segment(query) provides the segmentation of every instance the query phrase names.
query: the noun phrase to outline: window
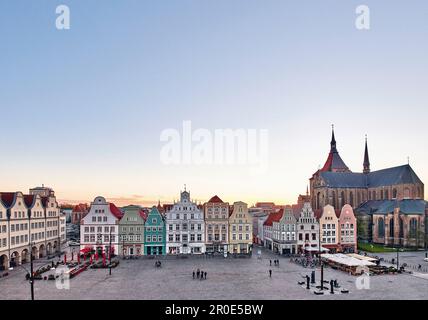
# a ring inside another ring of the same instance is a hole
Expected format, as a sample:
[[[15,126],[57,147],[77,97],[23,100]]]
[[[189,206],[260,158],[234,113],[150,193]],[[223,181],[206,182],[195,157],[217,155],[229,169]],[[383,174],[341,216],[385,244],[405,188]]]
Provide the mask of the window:
[[[171,234],[169,234],[168,239],[169,242],[173,242],[173,235]]]
[[[379,218],[378,221],[378,237],[383,238],[385,234],[384,223],[384,222],[383,218]]]
[[[394,218],[391,218],[389,222],[389,236],[393,238],[394,236]]]
[[[203,235],[199,234],[197,236],[197,241],[201,242],[202,240],[202,236]]]

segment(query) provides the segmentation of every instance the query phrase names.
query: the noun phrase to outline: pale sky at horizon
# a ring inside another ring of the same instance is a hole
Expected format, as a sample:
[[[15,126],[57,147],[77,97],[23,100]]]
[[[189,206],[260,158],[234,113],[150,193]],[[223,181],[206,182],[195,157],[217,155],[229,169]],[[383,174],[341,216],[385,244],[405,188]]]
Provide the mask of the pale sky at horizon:
[[[244,201],[251,205],[258,201],[273,201],[279,204],[294,204],[298,195],[305,193],[309,177],[326,161],[333,122],[340,155],[353,172],[362,172],[365,133],[368,135],[371,169],[376,170],[405,164],[410,156],[410,164],[423,182],[428,181],[428,125],[428,2],[421,0],[405,4],[401,1],[348,0],[300,1],[270,0],[201,1],[193,0],[148,1],[54,1],[32,2],[20,0],[0,2],[0,142],[2,146],[0,161],[0,190],[27,192],[29,188],[44,184],[53,188],[59,199],[68,202],[90,202],[100,194],[119,205],[171,203],[186,183],[192,198],[203,202],[216,194],[226,202]],[[184,120],[191,120],[193,129],[267,129],[269,133],[269,154],[268,171],[260,175],[250,175],[248,167],[216,165],[165,165],[160,162],[161,132],[168,128],[181,129]],[[71,30],[60,31],[55,28],[55,7],[60,4],[69,5],[71,13]],[[371,9],[371,30],[363,31],[355,29],[355,8],[363,3]]]

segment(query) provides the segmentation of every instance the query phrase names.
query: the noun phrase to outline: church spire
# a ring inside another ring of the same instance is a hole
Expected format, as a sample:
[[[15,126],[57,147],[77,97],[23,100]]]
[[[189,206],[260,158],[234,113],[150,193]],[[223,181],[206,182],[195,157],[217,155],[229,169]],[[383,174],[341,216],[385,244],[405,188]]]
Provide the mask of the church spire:
[[[329,152],[337,152],[336,146],[336,142],[334,132],[334,124],[332,124],[332,136],[330,146],[331,144],[331,151]]]
[[[327,159],[324,165],[320,171],[325,172],[325,171],[336,172],[351,172],[344,162],[341,158],[337,150],[336,146],[336,142],[334,130],[334,125],[332,125],[332,130],[331,143],[330,141],[331,148]]]
[[[370,166],[368,150],[367,141],[367,134],[365,137],[365,149],[364,158],[363,169],[363,173],[367,174],[368,173],[370,172]]]

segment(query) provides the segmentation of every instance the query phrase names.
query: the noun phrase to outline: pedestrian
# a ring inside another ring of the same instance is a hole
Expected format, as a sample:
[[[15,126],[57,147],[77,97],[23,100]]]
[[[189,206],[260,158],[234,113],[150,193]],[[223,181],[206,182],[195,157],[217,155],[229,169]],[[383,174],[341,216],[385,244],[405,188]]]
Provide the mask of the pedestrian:
[[[204,272],[205,279],[207,279],[207,272]]]
[[[200,280],[203,280],[204,274],[204,273],[201,269],[201,275]]]
[[[277,266],[279,266],[279,258],[277,261]]]
[[[195,271],[193,269],[193,279],[195,279]]]
[[[272,264],[272,260],[270,260],[270,267]]]
[[[198,267],[197,271],[196,275],[197,273],[197,277],[199,280],[200,272],[199,268]]]
[[[272,271],[273,270],[269,269],[269,277],[273,276],[272,275]]]
[[[419,272],[422,268],[422,267],[419,263],[418,268]]]

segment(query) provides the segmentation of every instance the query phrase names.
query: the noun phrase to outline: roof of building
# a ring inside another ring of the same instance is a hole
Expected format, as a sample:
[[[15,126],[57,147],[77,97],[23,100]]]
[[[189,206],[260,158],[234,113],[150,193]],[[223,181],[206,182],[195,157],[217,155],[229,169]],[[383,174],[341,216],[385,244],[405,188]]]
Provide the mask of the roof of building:
[[[3,204],[6,208],[10,208],[13,204],[15,200],[16,196],[16,192],[1,192],[0,194],[0,198]]]
[[[89,211],[89,208],[87,204],[80,203],[80,204],[74,206],[72,212],[77,212],[82,213],[80,212],[85,212]]]
[[[144,219],[145,222],[147,219],[148,214],[148,210],[144,208],[142,208],[139,210],[139,214],[142,219]]]
[[[320,175],[324,180],[328,187],[339,188],[362,188],[375,187],[388,186],[402,184],[414,184],[416,183],[423,184],[409,164],[370,172],[366,174],[362,173],[340,172],[320,172]]]
[[[284,209],[280,209],[278,212],[274,212],[270,213],[268,217],[264,223],[263,225],[266,226],[272,226],[273,222],[279,222],[283,215],[284,211]]]
[[[327,159],[322,169],[319,170],[322,172],[350,172],[349,168],[346,165],[340,156],[336,147],[336,142],[334,133],[334,129],[332,129],[332,136],[330,144],[331,146],[329,154]]]
[[[212,197],[208,202],[209,203],[225,203],[216,195]]]
[[[109,207],[111,212],[115,217],[119,219],[122,218],[123,214],[122,211],[117,208],[115,204],[111,203],[109,203]]]
[[[392,213],[396,207],[400,207],[400,213],[407,214],[425,214],[425,211],[428,206],[428,202],[424,200],[420,199],[404,199],[402,200],[370,200],[365,202],[355,209],[355,213],[376,214],[383,214]]]
[[[35,202],[36,196],[34,195],[24,195],[24,201],[27,207],[28,208],[34,207],[33,206]]]

